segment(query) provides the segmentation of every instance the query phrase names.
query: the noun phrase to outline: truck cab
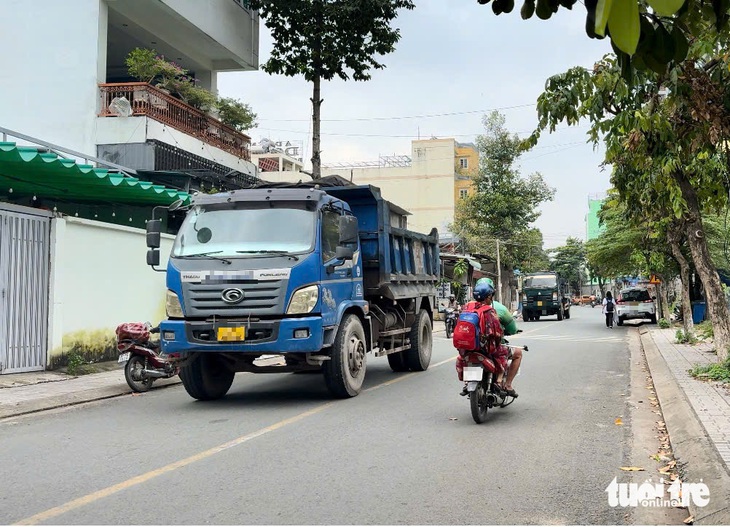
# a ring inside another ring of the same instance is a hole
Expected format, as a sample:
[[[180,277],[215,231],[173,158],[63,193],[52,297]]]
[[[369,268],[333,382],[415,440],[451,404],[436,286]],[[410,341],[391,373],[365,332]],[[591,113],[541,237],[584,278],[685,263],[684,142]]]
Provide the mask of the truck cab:
[[[522,288],[522,315],[524,321],[537,321],[542,316],[557,315],[557,321],[570,318],[571,301],[566,292],[566,286],[556,272],[544,271],[525,275]]]

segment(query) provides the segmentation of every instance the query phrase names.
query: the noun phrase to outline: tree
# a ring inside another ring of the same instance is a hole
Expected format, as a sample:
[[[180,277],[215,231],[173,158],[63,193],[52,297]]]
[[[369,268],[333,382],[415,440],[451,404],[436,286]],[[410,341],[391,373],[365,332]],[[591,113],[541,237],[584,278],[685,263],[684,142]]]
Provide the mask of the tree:
[[[708,2],[700,0],[585,0],[586,16],[585,31],[590,38],[603,38],[608,36],[621,64],[624,74],[629,77],[633,68],[640,70],[649,69],[662,74],[669,64],[683,61],[687,55],[688,43],[698,38],[713,38],[719,36],[727,36],[730,17],[730,3],[726,0],[715,0]],[[529,19],[536,13],[539,19],[547,20],[562,7],[572,9],[578,0],[525,0],[520,12],[523,19]],[[495,14],[510,13],[514,8],[515,0],[494,0],[491,5]],[[481,4],[487,4],[492,0],[477,0]]]
[[[535,232],[530,226],[539,217],[538,204],[553,199],[555,190],[547,185],[541,175],[536,173],[523,178],[515,166],[523,151],[522,142],[516,134],[512,134],[505,128],[505,118],[497,112],[493,112],[482,119],[486,133],[477,137],[476,143],[480,156],[478,173],[473,178],[475,192],[460,201],[457,205],[453,230],[466,239],[469,246],[474,252],[494,252],[497,239],[500,243],[501,260],[508,265],[522,265],[530,255],[529,249],[534,249],[536,258],[542,249],[542,235]]]
[[[270,58],[261,68],[268,73],[290,76],[303,75],[313,86],[312,104],[313,150],[312,156],[313,178],[318,179],[321,175],[320,134],[321,80],[329,81],[336,77],[345,80],[351,77],[357,81],[369,81],[371,69],[381,69],[386,67],[375,58],[393,52],[400,37],[399,30],[391,27],[392,22],[397,16],[399,9],[414,9],[412,0],[251,0],[251,7],[258,10],[270,30],[275,44]]]
[[[543,248],[543,236],[541,231],[536,228],[530,228],[521,235],[519,242],[510,245],[510,249],[515,261],[514,265],[523,273],[531,273],[551,268],[548,253]]]
[[[561,278],[568,283],[572,291],[580,292],[584,276],[584,270],[586,262],[585,249],[583,241],[573,237],[568,237],[564,246],[559,247],[550,251],[552,255],[551,269],[559,274]]]
[[[622,78],[620,60],[608,55],[590,71],[578,67],[548,80],[545,91],[538,100],[539,126],[529,143],[534,144],[542,129],[554,130],[557,123],[575,124],[584,117],[591,121],[590,138],[597,143],[602,138],[606,145],[606,163],[613,165],[612,182],[631,211],[655,205],[656,199],[678,221],[677,225],[682,228],[696,269],[704,287],[708,312],[713,323],[718,356],[724,360],[730,345],[730,314],[717,272],[710,256],[702,222],[702,211],[721,210],[727,205],[728,187],[727,145],[730,138],[730,78],[725,55],[709,56],[716,43],[697,40],[690,53],[692,59],[679,64],[663,75],[648,72],[637,72],[635,82],[629,83]]]

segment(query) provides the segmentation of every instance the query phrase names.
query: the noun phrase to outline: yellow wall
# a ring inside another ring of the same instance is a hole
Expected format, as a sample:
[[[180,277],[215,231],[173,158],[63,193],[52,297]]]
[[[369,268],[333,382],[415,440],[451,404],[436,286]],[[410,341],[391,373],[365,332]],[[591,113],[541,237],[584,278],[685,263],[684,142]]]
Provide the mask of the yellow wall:
[[[451,139],[431,139],[412,141],[412,165],[407,167],[379,167],[335,169],[330,168],[321,170],[323,175],[338,174],[352,180],[356,184],[369,184],[380,188],[384,198],[403,208],[412,214],[408,219],[408,228],[418,232],[429,233],[432,228],[437,228],[440,233],[446,232],[448,226],[454,220],[454,202],[450,198],[454,191],[454,163],[455,141]]]
[[[467,189],[471,195],[471,189],[473,185],[472,177],[478,173],[479,155],[478,150],[470,145],[459,145],[457,142],[455,150],[455,168],[456,176],[454,186],[454,203],[456,204],[460,198],[460,190]],[[460,159],[464,157],[467,161],[467,168],[462,170]]]

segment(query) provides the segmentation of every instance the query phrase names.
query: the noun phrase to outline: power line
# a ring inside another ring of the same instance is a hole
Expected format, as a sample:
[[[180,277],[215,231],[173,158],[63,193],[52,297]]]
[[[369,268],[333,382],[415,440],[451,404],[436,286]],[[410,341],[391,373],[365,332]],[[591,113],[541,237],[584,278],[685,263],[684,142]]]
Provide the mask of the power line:
[[[515,109],[531,107],[535,107],[535,103],[526,104],[493,108],[489,109],[461,111],[462,112],[452,112],[433,114],[410,115],[404,116],[388,116],[355,118],[333,119],[321,119],[322,122],[341,122],[364,121],[377,121],[396,120],[411,119],[430,118],[485,113],[496,111]],[[304,122],[310,119],[259,119],[260,121],[279,122]]]

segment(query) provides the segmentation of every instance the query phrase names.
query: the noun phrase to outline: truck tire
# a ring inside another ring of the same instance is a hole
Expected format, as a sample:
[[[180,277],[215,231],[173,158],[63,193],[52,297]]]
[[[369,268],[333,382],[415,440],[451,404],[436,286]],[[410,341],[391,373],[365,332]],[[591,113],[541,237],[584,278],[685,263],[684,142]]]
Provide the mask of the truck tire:
[[[357,396],[361,390],[366,370],[366,346],[365,333],[361,321],[356,315],[348,314],[344,318],[338,329],[332,349],[331,359],[324,362],[323,371],[326,385],[333,396],[340,398],[345,398]]]
[[[186,391],[191,397],[203,401],[218,399],[226,395],[232,384],[235,375],[234,371],[230,370],[216,353],[200,353],[198,357],[182,369],[179,374]]]
[[[404,372],[409,370],[408,366],[406,362],[405,352],[395,352],[397,353],[388,354],[387,356],[388,362],[393,372]]]
[[[564,317],[562,308],[559,308],[557,312],[557,319],[558,321],[562,321]]]
[[[406,351],[406,362],[409,368],[413,371],[423,371],[427,370],[431,359],[433,342],[431,321],[427,311],[421,310],[416,318],[409,335],[410,341],[410,349]]]

